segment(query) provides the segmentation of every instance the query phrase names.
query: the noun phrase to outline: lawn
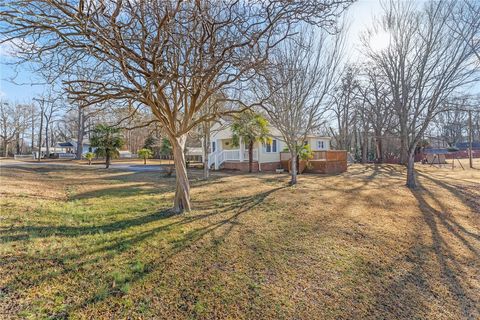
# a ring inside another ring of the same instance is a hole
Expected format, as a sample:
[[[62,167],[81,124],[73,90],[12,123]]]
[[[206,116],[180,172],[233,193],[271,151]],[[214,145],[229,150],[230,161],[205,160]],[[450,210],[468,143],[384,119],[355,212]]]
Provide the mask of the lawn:
[[[191,171],[193,212],[178,216],[169,215],[168,209],[172,201],[174,177],[166,177],[159,173],[106,170],[98,167],[33,165],[20,168],[2,168],[0,179],[0,319],[7,319],[304,319],[479,319],[480,312],[480,171],[418,166],[420,188],[413,192],[404,187],[405,171],[403,167],[392,165],[352,165],[346,173],[336,176],[302,175],[297,187],[287,187],[287,175],[214,174],[208,183],[197,178],[201,172]]]

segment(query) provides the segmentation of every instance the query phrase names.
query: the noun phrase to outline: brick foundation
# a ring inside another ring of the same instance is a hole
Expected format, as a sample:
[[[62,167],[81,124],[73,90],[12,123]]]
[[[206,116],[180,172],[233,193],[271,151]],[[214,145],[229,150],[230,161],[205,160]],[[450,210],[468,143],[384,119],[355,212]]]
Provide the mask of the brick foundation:
[[[232,170],[244,172],[248,172],[249,170],[249,165],[248,161],[242,162],[228,162],[228,161],[223,163],[221,169],[228,170]],[[260,164],[262,173],[263,172],[272,172],[279,168],[281,168],[281,166],[280,162],[272,162],[270,163],[262,163]],[[252,164],[252,172],[258,172],[258,163],[259,162],[255,161]]]

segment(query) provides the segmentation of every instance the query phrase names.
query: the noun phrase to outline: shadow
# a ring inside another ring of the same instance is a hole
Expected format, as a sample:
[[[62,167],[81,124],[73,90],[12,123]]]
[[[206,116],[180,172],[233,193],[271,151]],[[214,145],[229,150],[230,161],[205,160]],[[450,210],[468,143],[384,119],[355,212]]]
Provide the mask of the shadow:
[[[449,225],[448,226],[447,220],[453,221],[450,219],[446,219],[446,212],[441,212],[432,207],[426,200],[422,192],[429,194],[432,199],[435,199],[434,195],[419,182],[418,185],[422,190],[412,192],[419,204],[422,212],[424,221],[429,227],[433,243],[432,247],[440,267],[442,278],[446,280],[446,284],[452,295],[461,307],[462,314],[466,319],[474,315],[475,301],[466,290],[460,279],[465,276],[459,264],[456,259],[456,255],[448,245],[439,229],[437,221],[447,229],[452,235],[460,240],[466,248],[478,257],[480,256],[478,250],[469,242]]]
[[[149,223],[170,217],[174,215],[168,210],[167,210],[152,214],[138,217],[132,219],[122,220],[103,225],[85,226],[78,227],[70,226],[35,226],[13,227],[0,230],[0,242],[4,242],[36,238],[44,238],[52,236],[75,237],[99,233],[107,233],[119,231],[129,228]]]
[[[175,215],[166,210],[134,218],[96,226],[77,227],[71,226],[60,226],[13,228],[1,230],[5,238],[5,233],[16,232],[26,232],[25,237],[46,237],[53,236],[72,237],[113,233],[114,237],[105,240],[98,239],[99,245],[79,246],[74,250],[70,250],[65,254],[57,253],[54,257],[47,253],[45,257],[38,254],[33,257],[26,255],[11,256],[1,261],[0,265],[11,270],[15,270],[16,276],[11,280],[3,284],[0,288],[0,292],[4,298],[13,297],[19,292],[71,274],[76,274],[79,270],[108,267],[108,261],[117,257],[124,252],[135,252],[138,245],[151,238],[160,239],[167,237],[175,228],[186,226],[178,230],[179,238],[174,240],[169,247],[164,249],[161,259],[156,259],[145,264],[145,270],[130,277],[129,282],[133,284],[153,272],[162,268],[176,255],[183,251],[193,247],[207,235],[212,234],[212,245],[217,245],[227,238],[234,228],[242,225],[239,218],[264,202],[267,197],[278,190],[287,187],[283,186],[249,196],[232,198],[219,204],[214,201],[194,203],[200,208],[190,213]],[[123,295],[116,289],[109,286],[105,293],[100,298],[96,294],[78,303],[69,305],[67,309],[51,317],[68,317],[69,313],[104,300],[110,296]],[[95,281],[107,282],[111,280],[108,274]],[[144,226],[139,230],[131,229],[139,226]],[[131,256],[127,253],[127,257],[131,260]],[[157,222],[163,223],[156,227]],[[32,272],[36,275],[32,279]]]
[[[401,318],[409,319],[418,318],[425,318],[432,316],[425,312],[431,309],[430,300],[438,300],[439,286],[445,286],[448,297],[453,300],[463,319],[473,319],[479,317],[478,301],[469,280],[474,275],[465,272],[464,268],[468,266],[472,269],[480,257],[480,250],[478,244],[479,236],[467,230],[453,219],[453,215],[449,210],[437,197],[435,193],[418,179],[418,188],[410,191],[417,202],[421,212],[421,223],[414,223],[415,228],[412,232],[415,242],[413,246],[409,248],[408,253],[390,266],[391,269],[408,270],[390,282],[386,288],[377,294],[374,310],[382,310],[381,314],[385,318],[385,312],[396,318],[402,313]],[[424,174],[419,175],[424,178],[451,192],[460,200],[464,200],[461,194],[447,184]],[[466,262],[460,258],[458,249],[454,249],[452,239],[462,246],[473,261]],[[400,308],[407,304],[411,308]],[[438,210],[430,203],[434,202]]]

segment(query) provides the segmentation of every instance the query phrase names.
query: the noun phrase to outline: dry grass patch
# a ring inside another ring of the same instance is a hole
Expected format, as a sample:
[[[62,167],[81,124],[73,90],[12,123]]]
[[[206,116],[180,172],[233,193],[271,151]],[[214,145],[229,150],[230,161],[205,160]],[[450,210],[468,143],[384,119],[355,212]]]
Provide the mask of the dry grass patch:
[[[440,169],[419,165],[420,189],[413,192],[404,187],[405,169],[392,165],[356,165],[340,176],[302,175],[297,187],[287,187],[287,175],[216,174],[207,182],[197,179],[200,172],[192,172],[192,197],[195,210],[188,214],[173,217],[167,210],[172,200],[174,178],[167,178],[158,173],[138,173],[73,166],[61,167],[1,168],[0,267],[0,318],[26,318],[119,319],[123,318],[276,319],[312,319],[389,318],[474,319],[480,317],[480,214],[478,208],[480,171]]]

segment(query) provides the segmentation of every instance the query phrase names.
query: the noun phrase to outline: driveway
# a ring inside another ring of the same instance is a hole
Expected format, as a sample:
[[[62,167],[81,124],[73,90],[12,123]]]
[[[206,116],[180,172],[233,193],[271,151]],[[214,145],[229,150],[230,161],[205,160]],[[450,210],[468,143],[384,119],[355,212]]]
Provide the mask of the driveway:
[[[61,166],[89,167],[99,168],[103,168],[106,166],[103,164],[93,164],[90,166],[86,166],[86,165],[68,161],[56,161],[46,162],[22,161],[7,159],[2,159],[0,162],[0,169],[11,167],[26,167],[39,166],[46,167],[52,166],[56,167]],[[112,163],[109,168],[116,169],[125,171],[142,172],[152,172],[156,171],[161,172],[165,171],[164,165],[146,165],[132,164]]]

